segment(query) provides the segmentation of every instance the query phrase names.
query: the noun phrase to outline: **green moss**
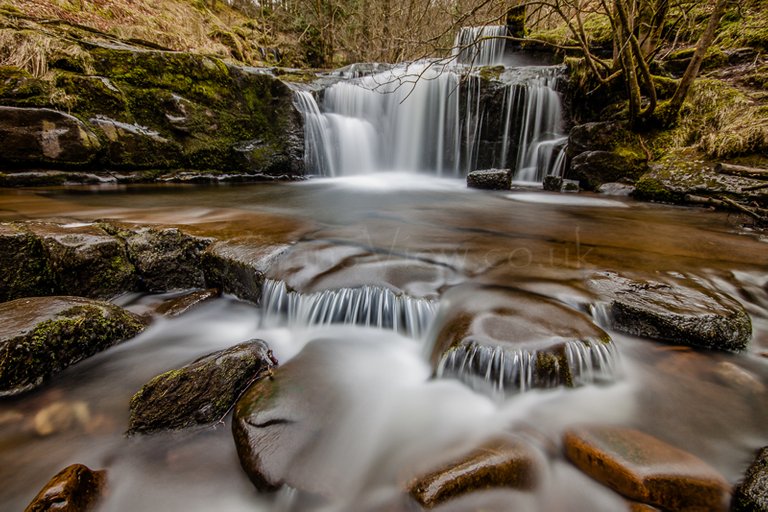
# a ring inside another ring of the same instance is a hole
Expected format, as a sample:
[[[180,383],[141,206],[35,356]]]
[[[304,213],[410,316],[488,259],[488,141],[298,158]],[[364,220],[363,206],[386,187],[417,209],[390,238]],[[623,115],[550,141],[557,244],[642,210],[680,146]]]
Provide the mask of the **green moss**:
[[[486,66],[479,69],[479,76],[484,80],[498,80],[502,74],[505,70],[504,66]]]
[[[643,176],[637,181],[633,196],[638,199],[649,201],[671,203],[677,203],[682,199],[678,194],[666,188],[662,182],[656,178],[648,176]]]

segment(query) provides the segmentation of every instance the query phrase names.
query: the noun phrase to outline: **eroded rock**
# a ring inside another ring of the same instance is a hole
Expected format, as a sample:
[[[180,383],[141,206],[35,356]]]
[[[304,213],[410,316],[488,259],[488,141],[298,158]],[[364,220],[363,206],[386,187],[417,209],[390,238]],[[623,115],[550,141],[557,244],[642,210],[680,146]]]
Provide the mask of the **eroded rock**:
[[[520,439],[513,436],[506,436],[486,443],[477,449],[414,481],[409,486],[409,494],[424,507],[430,508],[459,496],[481,490],[495,488],[509,488],[525,490],[533,489],[537,483],[543,462],[542,456],[532,447]]]
[[[643,281],[628,279],[611,272],[597,274],[588,284],[608,306],[611,324],[615,329],[629,334],[687,345],[713,349],[737,351],[745,349],[752,336],[751,320],[747,312],[737,301],[721,292],[708,289],[690,280],[670,281],[670,284],[653,281]]]
[[[205,276],[205,280],[208,286],[222,289],[226,293],[230,293],[242,299],[257,303],[260,299],[265,277],[265,273],[273,260],[285,251],[286,246],[278,245],[255,246],[247,245],[240,245],[220,242],[212,245],[206,250],[203,256],[203,269]]]
[[[736,487],[732,502],[731,510],[734,512],[764,512],[768,511],[768,446],[759,451],[755,459],[747,470],[743,481]]]
[[[132,398],[130,403],[131,413],[129,424],[129,433],[145,433],[168,429],[181,429],[218,421],[224,416],[247,386],[269,374],[277,362],[267,344],[261,340],[252,340],[227,349],[207,355],[177,370],[171,370],[155,377],[146,384]]]
[[[0,396],[15,395],[39,386],[47,379],[67,367],[136,335],[144,329],[145,324],[139,317],[117,306],[104,302],[75,297],[37,297],[16,300],[0,304],[0,387]]]
[[[470,188],[493,190],[508,190],[511,188],[512,172],[510,169],[489,169],[487,170],[478,170],[468,173],[467,178],[467,186]]]
[[[74,464],[65,468],[53,477],[41,490],[38,494],[26,508],[24,512],[47,512],[53,510],[67,512],[86,512],[94,510],[106,487],[107,481],[107,474],[104,470],[94,471],[81,464]]]
[[[608,426],[583,426],[569,429],[564,436],[564,449],[567,458],[580,469],[593,478],[630,499],[656,506],[668,511],[724,511],[729,485],[717,471],[700,459],[691,454],[674,447],[654,437],[633,429]]]

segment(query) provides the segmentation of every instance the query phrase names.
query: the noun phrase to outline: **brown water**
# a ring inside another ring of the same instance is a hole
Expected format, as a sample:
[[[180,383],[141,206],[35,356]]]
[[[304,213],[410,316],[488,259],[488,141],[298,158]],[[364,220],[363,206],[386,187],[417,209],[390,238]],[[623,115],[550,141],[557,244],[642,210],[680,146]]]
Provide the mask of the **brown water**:
[[[427,339],[410,339],[388,331],[350,326],[319,327],[285,326],[262,327],[259,308],[224,296],[176,319],[159,319],[139,337],[65,371],[44,389],[0,404],[0,499],[3,510],[21,510],[51,476],[67,464],[78,462],[109,470],[110,492],[100,510],[315,510],[287,489],[272,495],[258,495],[240,469],[228,422],[198,431],[125,439],[129,397],[153,375],[254,336],[270,342],[282,364],[300,353],[320,389],[334,389],[330,402],[344,403],[301,468],[304,475],[322,475],[338,492],[329,510],[365,510],[377,505],[402,501],[401,476],[457,446],[502,430],[524,432],[546,451],[551,462],[539,492],[522,496],[504,491],[472,497],[447,510],[502,509],[513,501],[523,510],[621,511],[624,501],[572,468],[558,453],[561,433],[567,426],[584,422],[604,422],[636,427],[705,459],[733,483],[740,478],[755,449],[768,444],[768,360],[760,354],[768,350],[768,238],[741,228],[735,219],[707,210],[662,206],[589,195],[561,195],[530,191],[483,193],[466,190],[461,182],[413,176],[381,175],[301,183],[227,186],[159,186],[1,191],[0,220],[56,218],[69,223],[111,219],[129,223],[174,225],[196,234],[226,239],[246,251],[287,244],[291,249],[272,266],[269,276],[304,292],[347,286],[380,285],[435,300],[456,285],[469,282],[501,285],[536,293],[582,311],[595,300],[584,284],[593,271],[612,270],[628,276],[661,280],[684,276],[730,294],[742,303],[753,318],[753,340],[747,352],[737,355],[675,347],[610,331],[621,356],[621,377],[611,385],[531,392],[494,400],[451,380],[431,381]],[[116,300],[137,309],[159,297],[125,297]],[[52,415],[61,418],[51,434],[45,420]]]

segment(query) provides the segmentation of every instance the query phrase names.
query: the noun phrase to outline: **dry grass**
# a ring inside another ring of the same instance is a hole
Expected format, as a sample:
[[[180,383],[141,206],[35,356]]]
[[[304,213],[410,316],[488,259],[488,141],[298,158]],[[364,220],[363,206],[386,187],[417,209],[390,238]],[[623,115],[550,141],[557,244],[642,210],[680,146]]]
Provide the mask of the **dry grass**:
[[[29,31],[19,31],[11,29],[0,29],[0,66],[13,66],[25,70],[36,77],[43,77],[48,73],[49,63],[54,59],[67,58],[76,63],[85,71],[89,73],[92,69],[91,56],[78,45],[74,44],[69,44],[58,38],[49,37],[39,32]]]

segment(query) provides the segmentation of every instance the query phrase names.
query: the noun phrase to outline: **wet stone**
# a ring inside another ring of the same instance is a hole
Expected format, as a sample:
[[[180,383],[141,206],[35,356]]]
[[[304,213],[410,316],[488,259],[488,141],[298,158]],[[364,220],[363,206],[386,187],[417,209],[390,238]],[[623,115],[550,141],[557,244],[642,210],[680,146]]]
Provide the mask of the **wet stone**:
[[[633,429],[609,426],[583,426],[569,429],[564,435],[564,448],[566,456],[572,463],[591,477],[630,499],[671,511],[724,511],[729,486],[720,474],[705,462],[691,454],[674,447],[654,437]]]
[[[203,255],[202,266],[204,272],[206,285],[222,289],[224,293],[230,293],[241,299],[256,303],[260,302],[265,273],[273,261],[277,258],[286,250],[287,246],[279,245],[241,245],[219,242],[210,246]]]
[[[203,290],[198,290],[175,297],[160,304],[155,310],[159,314],[168,317],[175,317],[183,314],[201,304],[209,300],[221,296],[221,291],[214,288]]]
[[[537,388],[572,387],[593,382],[611,382],[617,371],[617,352],[609,336],[585,315],[561,304],[530,293],[495,287],[461,286],[444,295],[443,302],[451,305],[441,310],[438,318],[443,320],[436,328],[437,335],[431,353],[431,360],[438,376],[458,379],[478,390],[494,393],[521,391]]]
[[[67,367],[134,336],[144,329],[146,323],[137,316],[115,305],[99,301],[75,297],[38,297],[17,300],[0,304],[0,387],[0,396],[15,395],[39,386],[48,378],[58,373]]]
[[[602,300],[607,302],[611,324],[614,329],[633,335],[686,345],[721,350],[740,351],[746,348],[752,336],[751,320],[747,312],[736,300],[721,292],[708,289],[690,280],[679,280],[670,284],[653,281],[643,281],[628,279],[611,272],[597,274],[588,284]]]
[[[55,292],[56,286],[54,280],[54,275],[48,264],[47,257],[42,244],[38,238],[18,225],[14,224],[2,223],[0,227],[0,266],[3,270],[4,275],[0,282],[0,302],[11,300],[26,296],[50,295]]]
[[[491,190],[508,190],[511,188],[512,172],[510,169],[488,169],[486,170],[478,170],[468,173],[467,178],[467,187],[472,188]]]
[[[222,351],[207,355],[177,370],[171,370],[155,377],[146,384],[131,398],[130,407],[129,433],[149,433],[160,430],[173,429],[182,429],[218,421],[226,414],[247,386],[270,374],[277,362],[267,344],[261,340],[251,340]]]
[[[743,480],[736,488],[734,494],[731,507],[732,512],[768,512],[768,447],[764,447],[758,453],[755,459],[747,470]]]
[[[508,436],[485,443],[477,449],[414,481],[409,486],[409,494],[423,506],[429,508],[463,495],[482,490],[497,488],[510,488],[528,490],[535,488],[543,462],[542,456],[533,448],[523,441],[512,436]]]
[[[94,471],[81,464],[73,464],[62,470],[49,481],[27,507],[24,512],[45,512],[53,510],[67,512],[86,512],[94,510],[105,490],[107,481],[106,470]]]

